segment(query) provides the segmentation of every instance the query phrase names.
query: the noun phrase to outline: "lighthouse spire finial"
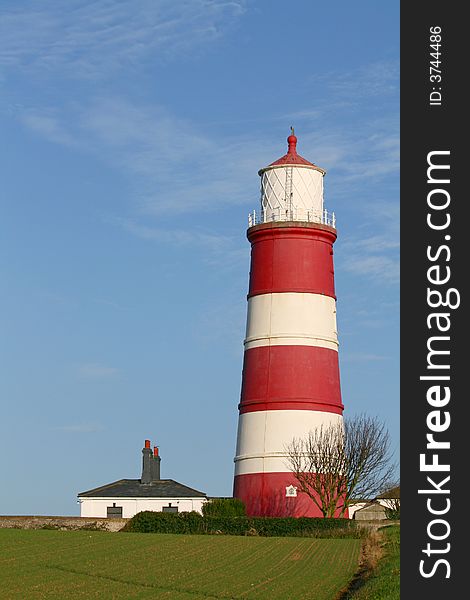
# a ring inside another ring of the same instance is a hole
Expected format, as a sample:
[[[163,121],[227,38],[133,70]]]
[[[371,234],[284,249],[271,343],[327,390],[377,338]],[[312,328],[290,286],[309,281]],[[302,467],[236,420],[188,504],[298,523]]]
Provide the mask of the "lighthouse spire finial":
[[[292,126],[290,127],[291,131],[291,135],[287,138],[288,146],[288,154],[292,154],[295,155],[297,154],[296,147],[297,142],[297,138],[294,133],[294,127]]]

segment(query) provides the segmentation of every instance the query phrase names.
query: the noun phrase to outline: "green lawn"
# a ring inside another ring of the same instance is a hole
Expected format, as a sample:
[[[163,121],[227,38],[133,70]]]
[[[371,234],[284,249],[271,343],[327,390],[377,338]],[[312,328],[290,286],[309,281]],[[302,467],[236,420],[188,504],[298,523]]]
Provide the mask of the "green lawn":
[[[354,575],[358,565],[361,539],[270,538],[254,537],[119,533],[84,531],[61,531],[0,529],[0,598],[14,600],[98,598],[107,600],[122,599],[143,599],[192,600],[211,598],[290,600],[332,600]]]

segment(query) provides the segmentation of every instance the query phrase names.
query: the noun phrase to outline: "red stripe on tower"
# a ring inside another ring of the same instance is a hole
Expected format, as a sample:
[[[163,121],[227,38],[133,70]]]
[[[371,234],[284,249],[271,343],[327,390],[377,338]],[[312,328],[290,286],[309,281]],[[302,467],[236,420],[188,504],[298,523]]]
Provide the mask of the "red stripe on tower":
[[[271,221],[250,228],[247,235],[252,247],[252,268],[250,274],[249,297],[259,294],[278,292],[304,292],[324,294],[335,298],[333,259],[333,244],[336,239],[336,231],[331,227],[319,224],[300,222],[276,222]]]
[[[296,490],[295,481],[286,463],[286,446],[295,438],[303,437],[316,428],[341,421],[343,408],[340,389],[333,259],[333,245],[336,239],[335,217],[325,210],[323,204],[323,184],[324,170],[298,155],[296,149],[297,139],[293,133],[288,138],[288,154],[258,172],[261,177],[261,212],[250,215],[247,235],[252,247],[247,322],[235,468],[234,495],[244,501],[249,515],[286,516],[322,516],[311,499]]]
[[[340,394],[339,383],[338,356],[334,350],[312,346],[290,345],[275,345],[273,346],[260,346],[246,351],[244,358],[241,399],[239,407],[241,413],[259,410],[282,410],[286,409],[319,410],[341,414],[343,407]]]

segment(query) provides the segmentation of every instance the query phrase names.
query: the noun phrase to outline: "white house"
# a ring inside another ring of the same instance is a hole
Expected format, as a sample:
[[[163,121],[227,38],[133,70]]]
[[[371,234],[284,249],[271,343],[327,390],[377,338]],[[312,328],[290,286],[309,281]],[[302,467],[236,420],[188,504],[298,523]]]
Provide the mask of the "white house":
[[[173,512],[183,512],[196,511],[201,513],[203,504],[208,500],[206,494],[170,479],[160,479],[160,458],[157,447],[151,450],[150,441],[146,439],[143,451],[143,460],[142,477],[138,479],[122,479],[78,494],[78,501],[80,505],[80,517],[118,517],[129,518],[142,511]]]
[[[386,508],[390,509],[395,510],[400,508],[400,487],[399,485],[385,491],[376,498],[377,502]]]

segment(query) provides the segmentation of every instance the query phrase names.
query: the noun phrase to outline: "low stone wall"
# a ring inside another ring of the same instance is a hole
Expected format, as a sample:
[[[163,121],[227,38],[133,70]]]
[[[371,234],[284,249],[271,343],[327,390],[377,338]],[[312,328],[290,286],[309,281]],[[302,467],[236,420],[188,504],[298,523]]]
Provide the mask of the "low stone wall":
[[[386,527],[394,525],[400,525],[400,520],[393,520],[386,519],[382,520],[363,520],[357,521],[357,527],[365,529],[374,530],[380,529]]]
[[[128,519],[124,518],[102,518],[80,517],[46,516],[0,516],[0,528],[31,529],[79,530],[81,529],[90,530],[97,530],[117,532],[127,523]]]

